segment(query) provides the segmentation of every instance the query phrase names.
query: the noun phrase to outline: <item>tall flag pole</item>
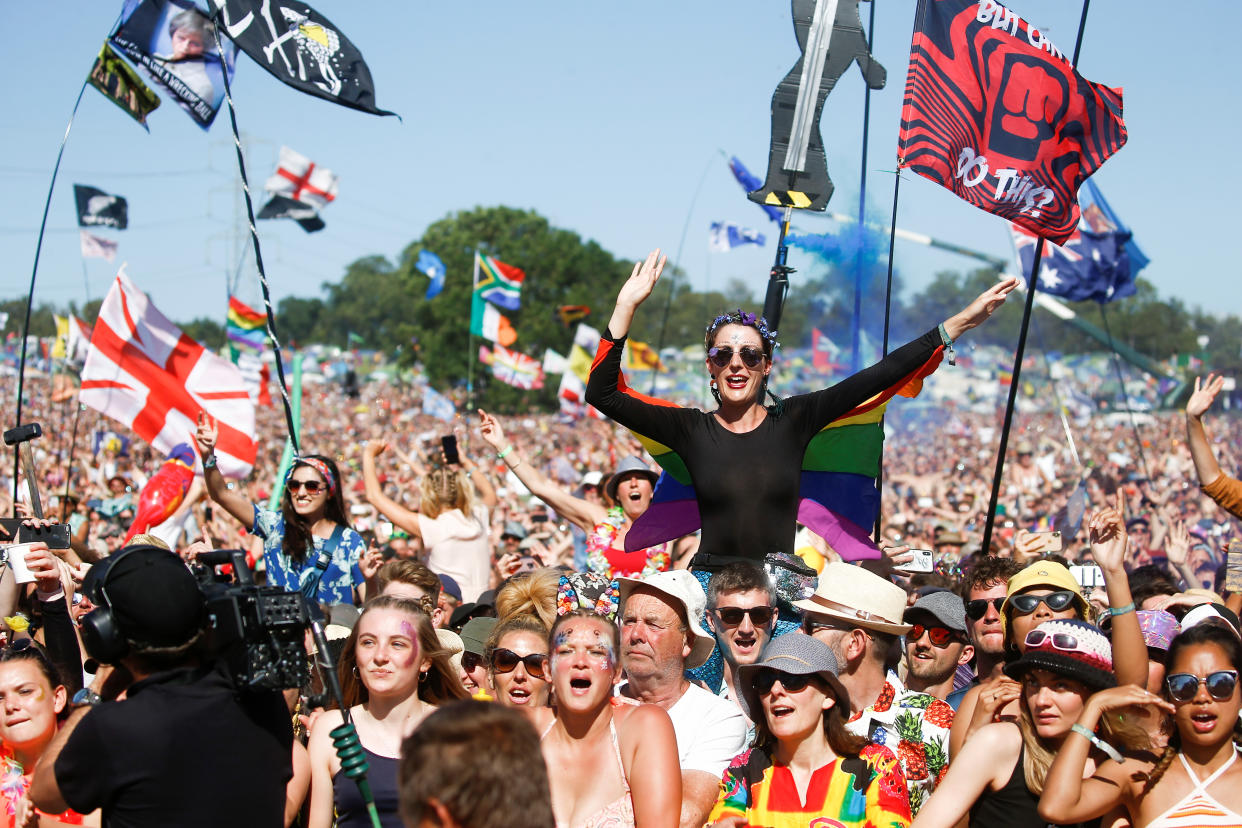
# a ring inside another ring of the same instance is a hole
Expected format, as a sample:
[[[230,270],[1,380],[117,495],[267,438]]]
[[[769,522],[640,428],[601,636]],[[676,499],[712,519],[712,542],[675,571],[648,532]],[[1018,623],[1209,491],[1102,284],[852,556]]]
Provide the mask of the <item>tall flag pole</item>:
[[[18,377],[14,427],[21,425],[24,387],[24,369],[26,363],[30,321],[40,255],[53,192],[59,169],[72,125],[84,94],[90,84],[89,77],[83,83],[72,110],[55,162],[46,198],[38,235],[22,330]],[[15,517],[18,500],[18,483],[20,464],[20,448],[14,447],[13,501]]]
[[[271,302],[270,290],[262,258],[260,242],[257,232],[256,221],[236,116],[234,102],[231,95],[231,84],[226,71],[223,76],[226,97],[247,214],[248,223],[265,309],[268,337],[273,349],[275,366],[290,439],[295,455],[300,453],[297,429],[284,372],[281,346],[276,327],[274,311]],[[218,49],[223,50],[220,32],[220,24],[212,27]]]
[[[855,269],[855,285],[852,324],[852,346],[851,373],[857,373],[861,367],[861,298],[863,290],[863,234],[865,230],[865,212],[871,85],[864,85],[864,115],[862,129],[862,138],[858,219],[858,240]],[[867,36],[866,66],[863,71],[864,77],[868,74],[872,60],[872,50],[874,38],[876,0],[870,0],[870,12]],[[886,297],[886,317],[891,301],[891,282]]]

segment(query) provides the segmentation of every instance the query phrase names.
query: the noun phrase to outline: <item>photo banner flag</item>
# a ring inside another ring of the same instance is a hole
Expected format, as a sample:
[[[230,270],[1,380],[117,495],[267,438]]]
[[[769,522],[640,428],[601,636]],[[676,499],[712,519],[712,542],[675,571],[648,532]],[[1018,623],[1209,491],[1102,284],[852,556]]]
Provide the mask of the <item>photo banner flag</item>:
[[[396,114],[376,108],[374,86],[370,71],[359,50],[337,27],[305,3],[289,4],[273,4],[268,0],[210,0],[214,15],[223,25],[223,31],[243,52],[280,81],[302,92],[351,108],[377,115]]]
[[[204,131],[209,128],[222,104],[225,96],[224,72],[232,82],[237,49],[225,39],[223,53],[217,49],[214,27],[210,19],[189,0],[126,0],[117,29],[110,37],[110,42],[142,69],[158,87],[179,104]]]
[[[1063,245],[1079,224],[1079,187],[1128,140],[1122,113],[1122,91],[1084,79],[1045,34],[994,0],[919,0],[899,132],[898,164],[946,188],[972,205],[1018,224],[1052,242]]]
[[[149,132],[149,127],[146,121],[147,116],[161,105],[161,98],[145,84],[133,69],[105,41],[88,77],[89,83],[141,125]]]

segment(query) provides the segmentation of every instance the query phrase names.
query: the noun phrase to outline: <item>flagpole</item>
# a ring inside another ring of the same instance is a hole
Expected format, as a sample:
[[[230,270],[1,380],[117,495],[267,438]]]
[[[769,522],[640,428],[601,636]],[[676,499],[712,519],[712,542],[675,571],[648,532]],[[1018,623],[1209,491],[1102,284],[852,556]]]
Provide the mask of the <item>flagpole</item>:
[[[861,343],[861,296],[863,288],[862,266],[863,262],[863,240],[865,229],[865,209],[871,85],[864,82],[864,113],[862,135],[859,205],[857,231],[858,235],[857,242],[854,301],[852,323],[852,346],[851,373],[857,373],[861,367],[860,347]],[[871,64],[875,21],[875,7],[877,0],[871,0],[867,40],[867,66],[863,70],[864,78],[868,76]],[[888,305],[889,297],[886,297],[886,321],[888,314]]]
[[[473,340],[474,342],[473,319],[474,315],[473,306],[476,299],[475,295],[479,274],[479,251],[476,246],[474,253],[471,299],[471,311],[468,324],[468,342],[467,359],[468,367],[467,390],[467,401],[466,412],[472,411],[474,403],[474,383],[473,378],[475,361],[479,358],[474,351]]]
[[[1027,295],[1017,348],[996,464],[981,548],[982,555],[990,554],[990,543],[994,525],[999,491],[1018,388],[1028,329],[1037,288],[1037,278],[1045,244],[1044,236],[1039,236],[1036,244],[1032,266],[1027,283]],[[1088,13],[1090,0],[1084,0],[1071,64],[1076,67],[1079,60]]]
[[[89,82],[89,76],[83,83],[72,111],[58,151],[47,194],[38,236],[26,306],[22,332],[14,426],[20,426],[22,422],[22,414],[24,383],[24,370],[26,362],[29,328],[39,260],[51,201],[59,169],[73,122]],[[14,447],[13,501],[15,517],[18,498],[18,480],[20,468],[20,449]]]
[[[775,260],[771,270],[765,298],[763,315],[770,331],[778,331],[784,299],[789,287],[788,276],[796,270],[787,265],[788,247],[786,240],[792,214],[792,206],[786,206],[780,223]]]
[[[899,195],[900,171],[903,159],[899,158],[894,182],[887,269],[887,279],[882,344],[882,358],[888,356],[891,314],[891,301],[893,282],[896,228]],[[881,503],[881,510],[877,513],[873,536],[878,544],[881,534],[883,478],[883,444],[881,441],[879,463],[875,484]],[[885,419],[881,416],[881,428]],[[860,227],[860,240],[862,231]]]
[[[243,153],[229,78],[228,66],[224,66],[222,73],[237,159],[248,219],[248,224],[264,301],[267,325],[267,333],[274,352],[276,370],[289,433],[295,455],[300,454],[299,441],[284,373],[281,347],[276,328],[275,317],[271,302],[270,292],[263,262]],[[222,57],[225,53],[219,29],[225,23],[217,11],[213,16],[213,32],[218,52]]]
[[[1104,303],[1099,303],[1099,308],[1105,331],[1112,349],[1111,359],[1116,372],[1123,401],[1129,416],[1139,456],[1144,473],[1148,480],[1152,479],[1142,445],[1142,441],[1137,422],[1134,416],[1134,412],[1130,404],[1119,357],[1113,344],[1113,338],[1105,309]]]

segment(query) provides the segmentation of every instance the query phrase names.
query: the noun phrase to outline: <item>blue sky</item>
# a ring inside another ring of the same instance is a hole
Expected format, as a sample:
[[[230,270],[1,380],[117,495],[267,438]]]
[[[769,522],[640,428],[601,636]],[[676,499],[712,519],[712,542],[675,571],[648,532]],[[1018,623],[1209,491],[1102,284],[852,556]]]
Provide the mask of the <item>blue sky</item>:
[[[339,199],[324,212],[327,230],[307,236],[292,221],[259,223],[265,261],[274,295],[315,295],[355,258],[376,254],[394,257],[430,223],[455,210],[498,204],[529,208],[629,259],[658,245],[674,256],[689,212],[689,231],[680,263],[698,288],[742,278],[761,302],[777,229],[734,183],[721,152],[738,155],[758,176],[767,168],[771,92],[798,56],[787,3],[773,0],[686,0],[624,3],[450,3],[320,0],[314,5],[360,47],[374,75],[378,106],[401,113],[403,121],[366,115],[294,92],[241,55],[233,89],[255,189],[272,171],[283,143],[341,175]],[[1242,313],[1232,250],[1242,173],[1223,150],[1239,126],[1235,84],[1242,62],[1233,40],[1242,15],[1237,4],[1214,0],[1192,6],[1097,0],[1091,6],[1079,68],[1091,80],[1124,87],[1129,142],[1094,178],[1152,260],[1144,274],[1165,294],[1219,313]],[[224,315],[226,279],[238,257],[240,196],[227,114],[205,133],[168,100],[151,118],[149,135],[95,91],[88,88],[72,130],[51,207],[35,299],[58,304],[103,295],[119,262],[171,319]],[[6,4],[8,76],[2,91],[0,257],[6,262],[3,297],[24,296],[52,165],[75,97],[121,3],[63,0],[52,17],[45,3]],[[869,216],[888,222],[898,123],[915,3],[886,0],[877,9],[875,57],[889,70],[887,87],[873,95],[867,179]],[[1000,256],[1011,255],[1005,224],[909,174],[902,187],[898,226]],[[861,76],[852,70],[829,97],[822,124],[836,191],[829,210],[857,213],[863,101]],[[72,195],[75,181],[128,197],[131,229],[107,233],[121,242],[118,263],[80,259]],[[1081,5],[1067,0],[1029,0],[1013,7],[1071,54]],[[972,261],[898,241],[895,264],[909,286],[919,288],[937,270],[970,268]],[[708,254],[707,226],[724,219],[768,232],[767,248]],[[832,230],[833,221],[796,215],[795,226],[814,233]],[[253,258],[248,255],[241,296],[258,299]],[[790,259],[803,277],[822,265],[796,249]],[[882,315],[882,297],[868,297],[863,312]],[[514,262],[538,280],[539,262]]]

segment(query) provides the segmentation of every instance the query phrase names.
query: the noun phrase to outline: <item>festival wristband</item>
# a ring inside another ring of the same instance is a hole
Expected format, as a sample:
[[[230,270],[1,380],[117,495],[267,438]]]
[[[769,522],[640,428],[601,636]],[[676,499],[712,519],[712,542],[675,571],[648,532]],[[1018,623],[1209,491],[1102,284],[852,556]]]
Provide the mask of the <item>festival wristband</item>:
[[[204,457],[202,463],[204,471],[217,468],[217,458],[214,452]]]
[[[938,326],[938,331],[943,345],[945,349],[946,358],[950,366],[956,365],[956,358],[954,348],[954,340],[949,337],[943,323]]]
[[[1110,616],[1115,617],[1136,611],[1135,603],[1131,602],[1123,606],[1116,608],[1109,608],[1107,611]]]
[[[510,444],[496,454],[497,458],[503,460],[513,451],[514,446]]]
[[[1119,751],[1111,745],[1098,738],[1093,732],[1080,724],[1076,722],[1071,726],[1072,732],[1076,733],[1086,738],[1099,749],[1115,761],[1122,764],[1126,760]]]

